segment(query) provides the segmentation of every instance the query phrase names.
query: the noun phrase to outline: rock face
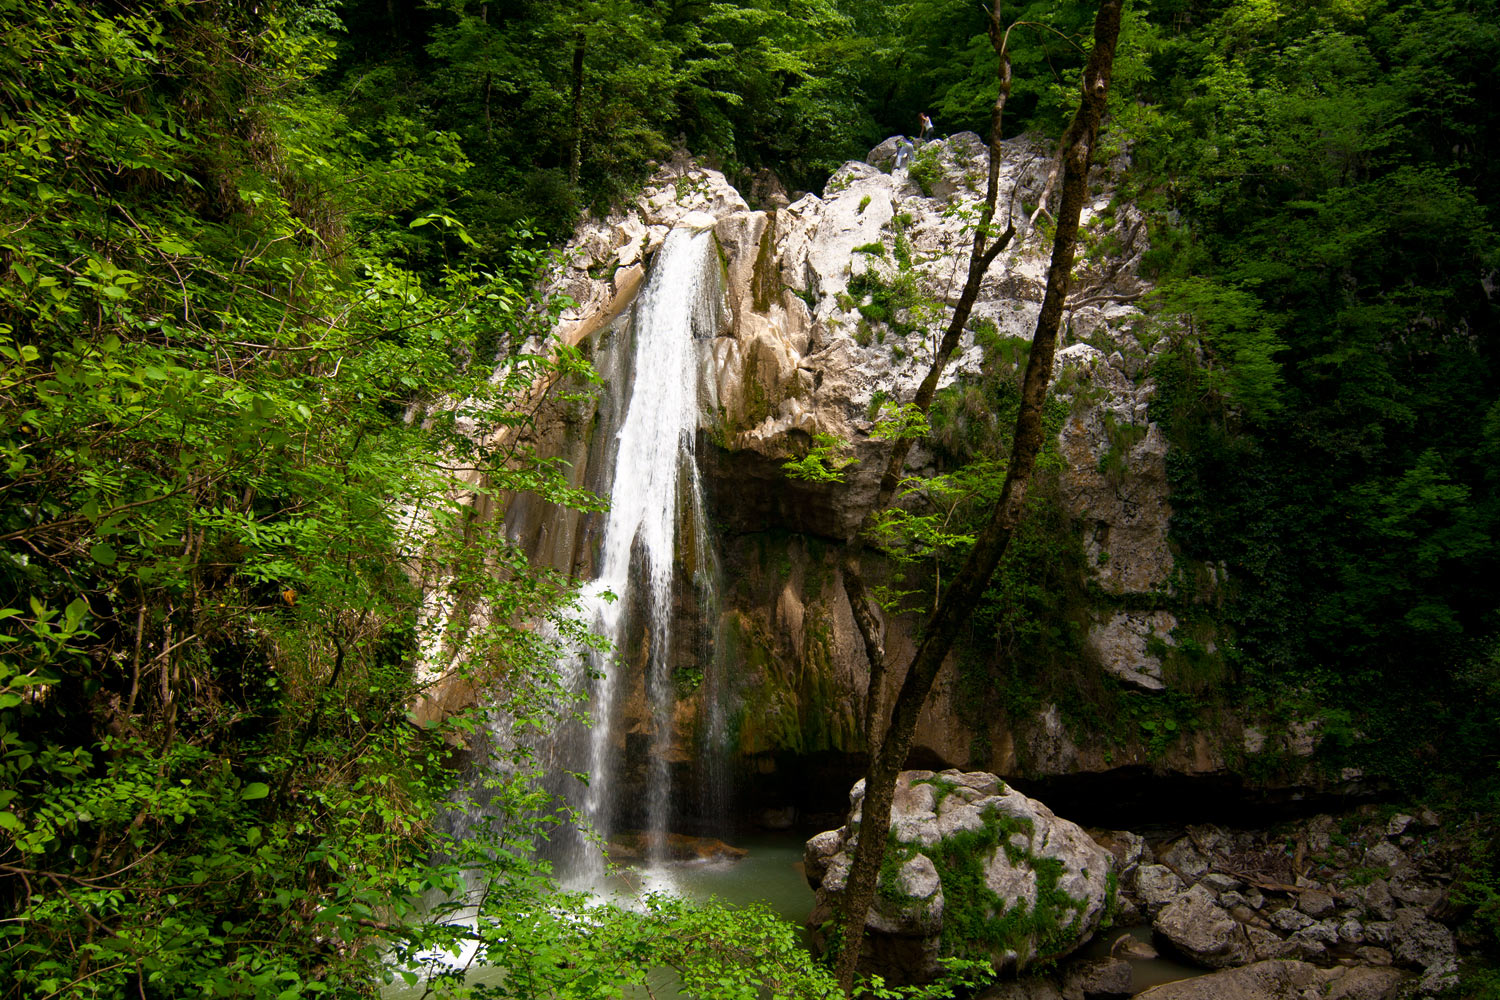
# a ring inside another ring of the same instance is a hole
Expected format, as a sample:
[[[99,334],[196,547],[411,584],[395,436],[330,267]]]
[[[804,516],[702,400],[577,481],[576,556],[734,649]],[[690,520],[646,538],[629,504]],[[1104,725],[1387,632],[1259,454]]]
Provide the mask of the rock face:
[[[963,218],[981,199],[988,150],[976,135],[964,133],[922,147],[923,171],[893,170],[886,144],[835,172],[824,191],[787,203],[770,177],[756,180],[763,211],[753,211],[722,175],[680,156],[650,179],[635,205],[581,225],[550,287],[578,303],[563,314],[560,336],[599,355],[607,343],[628,339],[628,305],[667,232],[677,224],[713,229],[722,265],[725,322],[720,334],[702,347],[700,459],[730,587],[718,626],[738,653],[733,691],[743,709],[736,750],[748,758],[860,749],[866,665],[838,572],[835,545],[853,531],[872,499],[887,445],[871,435],[881,401],[910,399],[959,292],[969,236]],[[1133,301],[1145,289],[1134,270],[1146,246],[1142,216],[1115,201],[1102,171],[1083,219],[1085,236],[1055,376],[1057,398],[1076,401],[1059,434],[1059,502],[1079,527],[1090,578],[1104,593],[1129,599],[1130,615],[1099,611],[1084,655],[1142,690],[1161,691],[1173,682],[1159,655],[1177,623],[1149,606],[1165,593],[1171,570],[1164,438],[1147,417],[1149,360],[1166,342],[1146,333]],[[966,715],[958,669],[950,665],[940,677],[918,726],[917,747],[926,759],[1011,773],[1062,774],[1144,764],[1196,772],[1223,766],[1206,744],[1133,749],[1080,743],[1053,706],[1027,718]],[[943,385],[961,384],[994,363],[995,351],[1030,339],[1040,305],[1051,244],[1022,211],[1044,187],[1051,151],[1023,139],[1005,143],[1000,183],[1019,235],[991,268]],[[587,571],[590,528],[586,518],[561,514],[555,527],[539,512],[509,511],[506,517],[537,558],[570,572]],[[568,410],[534,434],[538,452],[568,459],[584,486],[608,420]],[[825,434],[841,440],[850,464],[840,484],[810,484],[789,479],[780,467]],[[894,661],[909,653],[917,620],[892,615],[885,643]],[[768,574],[763,547],[767,534],[775,533],[782,571]],[[935,458],[918,448],[910,469],[928,475]]]
[[[910,399],[959,295],[970,236],[965,227],[981,199],[988,150],[976,135],[965,133],[924,145],[915,167],[893,169],[889,142],[834,172],[823,192],[788,200],[772,176],[754,179],[755,211],[721,174],[682,156],[659,169],[634,204],[580,226],[548,288],[577,302],[563,313],[558,336],[592,355],[611,392],[630,372],[615,360],[632,338],[630,304],[672,226],[712,229],[721,266],[723,324],[700,344],[700,423],[696,450],[723,584],[716,620],[701,621],[685,606],[673,629],[724,659],[722,684],[689,683],[713,672],[701,662],[678,664],[671,761],[691,769],[709,729],[726,742],[733,765],[773,791],[751,808],[818,808],[798,794],[811,786],[787,764],[824,754],[829,783],[815,786],[824,804],[845,785],[865,748],[866,659],[844,591],[838,555],[871,504],[888,446],[874,431],[883,404]],[[1070,585],[1080,596],[1053,634],[1070,636],[1063,655],[1088,689],[1113,690],[1116,681],[1144,696],[1214,681],[1219,638],[1203,615],[1178,617],[1180,582],[1207,601],[1226,580],[1214,565],[1176,565],[1169,545],[1168,442],[1150,418],[1151,364],[1171,340],[1133,304],[1147,288],[1136,271],[1147,248],[1144,216],[1115,197],[1108,169],[1098,169],[1082,219],[1082,240],[1053,377],[1057,435],[1046,479],[1047,501],[1067,525]],[[1314,738],[1227,719],[1216,732],[1105,732],[1069,717],[1063,698],[1026,706],[977,702],[973,672],[1001,661],[1000,637],[978,635],[941,670],[917,725],[913,761],[924,766],[975,768],[1032,779],[1119,773],[1223,777],[1227,753],[1291,751]],[[999,188],[1018,235],[991,267],[943,383],[959,414],[985,409],[984,380],[1019,371],[1040,308],[1051,243],[1028,219],[1049,172],[1051,150],[1025,138],[1004,143]],[[522,445],[572,464],[576,486],[598,487],[615,403],[546,399]],[[523,495],[498,512],[531,559],[587,578],[597,542],[598,518],[548,507]],[[804,457],[827,434],[849,461],[840,483],[811,483],[789,478],[782,463]],[[888,614],[884,644],[892,664],[908,660],[922,615]],[[953,460],[936,448],[913,448],[908,472],[927,478]],[[863,570],[871,585],[890,584],[895,568],[867,548]],[[654,723],[636,713],[622,729],[645,734]],[[701,569],[696,553],[684,553],[684,577]],[[882,696],[888,705],[899,682],[893,671]],[[627,711],[644,710],[650,700],[632,694]]]
[[[1045,805],[1010,788],[991,773],[950,771],[904,771],[898,781],[892,813],[891,840],[876,899],[866,923],[871,938],[861,964],[893,982],[921,982],[936,976],[940,955],[957,954],[988,959],[998,969],[1020,969],[1043,957],[1050,959],[1067,954],[1088,940],[1111,905],[1114,857],[1074,824],[1055,816]],[[847,824],[809,839],[805,853],[806,873],[817,897],[810,922],[819,947],[846,883],[859,828],[864,789],[862,781],[853,788]]]

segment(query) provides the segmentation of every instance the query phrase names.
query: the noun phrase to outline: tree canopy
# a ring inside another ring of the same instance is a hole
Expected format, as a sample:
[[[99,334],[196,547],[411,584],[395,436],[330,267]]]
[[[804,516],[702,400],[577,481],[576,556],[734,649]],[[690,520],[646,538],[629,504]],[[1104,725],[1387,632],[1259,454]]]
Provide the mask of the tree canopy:
[[[396,958],[467,940],[514,971],[500,993],[604,996],[654,964],[679,967],[691,989],[748,997],[758,981],[813,997],[836,989],[770,917],[661,902],[644,915],[597,911],[599,934],[580,942],[574,911],[528,848],[549,807],[523,749],[498,773],[486,824],[457,840],[442,817],[460,796],[452,754],[473,716],[428,730],[408,717],[423,649],[465,649],[461,670],[501,692],[519,725],[544,727],[565,710],[554,673],[561,647],[528,624],[545,618],[571,641],[570,582],[529,565],[496,525],[470,516],[474,492],[533,491],[571,506],[598,507],[547,463],[498,442],[529,418],[517,402],[543,371],[585,391],[592,375],[576,352],[523,353],[565,304],[538,296],[535,276],[584,211],[608,210],[678,149],[712,160],[743,185],[770,169],[791,189],[815,188],[841,163],[931,113],[940,133],[988,129],[995,61],[982,10],[953,0],[440,0],[91,3],[0,1],[0,859],[0,996],[368,995]],[[1151,333],[1168,339],[1151,416],[1168,434],[1179,610],[1216,643],[1221,672],[1183,711],[1185,720],[1231,705],[1319,720],[1327,768],[1354,767],[1411,794],[1456,787],[1480,831],[1500,810],[1493,711],[1499,691],[1500,400],[1495,305],[1500,10],[1494,0],[1134,0],[1126,6],[1098,155],[1150,221]],[[1095,6],[1034,0],[1004,6],[1013,74],[1005,132],[1059,136],[1075,104]],[[1066,523],[1027,522],[973,620],[999,650],[1056,644]],[[959,441],[959,402],[997,422],[1019,405],[1016,387],[994,379],[935,399],[931,443],[963,484],[1007,446]],[[1500,947],[1500,855],[1481,832],[1462,883],[1486,947]],[[976,487],[921,555],[956,570],[995,492]],[[452,919],[474,869],[487,869],[484,930]],[[430,601],[489,612],[461,644]],[[1043,683],[995,656],[985,684]],[[485,485],[455,489],[454,474],[476,471]]]

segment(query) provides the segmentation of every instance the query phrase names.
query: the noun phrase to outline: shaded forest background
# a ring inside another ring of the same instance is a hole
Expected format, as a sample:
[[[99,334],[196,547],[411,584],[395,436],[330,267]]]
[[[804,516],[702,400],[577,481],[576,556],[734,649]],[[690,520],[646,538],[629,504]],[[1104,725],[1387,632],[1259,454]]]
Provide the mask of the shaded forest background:
[[[715,161],[744,186],[764,168],[799,190],[930,112],[940,133],[984,129],[994,86],[994,58],[977,5],[946,0],[500,1],[39,3],[0,0],[0,406],[0,892],[3,995],[366,995],[383,948],[418,949],[454,933],[403,903],[483,862],[495,870],[496,949],[534,941],[523,965],[548,989],[568,928],[519,928],[514,916],[551,887],[524,852],[537,803],[520,760],[480,855],[434,861],[440,804],[453,792],[444,739],[406,721],[417,651],[443,637],[423,618],[413,565],[453,598],[565,621],[568,584],[528,567],[500,536],[449,548],[409,516],[424,501],[439,528],[464,516],[444,503],[444,475],[456,464],[515,470],[496,484],[584,505],[545,465],[475,448],[459,417],[505,426],[527,418],[507,407],[545,362],[515,353],[557,306],[536,300],[532,279],[581,214],[619,202],[677,148]],[[1326,768],[1358,767],[1402,796],[1444,804],[1469,857],[1460,900],[1477,956],[1498,957],[1500,857],[1489,831],[1500,812],[1500,548],[1500,380],[1495,305],[1500,10],[1493,1],[1160,0],[1128,6],[1104,139],[1128,197],[1151,218],[1151,314],[1173,345],[1158,365],[1154,416],[1168,432],[1180,588],[1190,594],[1213,563],[1233,581],[1198,610],[1219,646],[1199,692],[1170,704],[1184,727],[1224,704],[1319,720]],[[1055,137],[1069,115],[1093,12],[1087,4],[1040,0],[1009,6],[1015,79],[1006,128]],[[807,975],[770,923],[712,913],[662,913],[658,925],[621,920],[582,964],[692,962],[692,932],[722,919],[748,942],[746,968]],[[503,679],[520,719],[545,726],[554,651],[525,630],[500,628],[471,652],[476,679]],[[1500,992],[1482,961],[1467,972],[1475,996]]]

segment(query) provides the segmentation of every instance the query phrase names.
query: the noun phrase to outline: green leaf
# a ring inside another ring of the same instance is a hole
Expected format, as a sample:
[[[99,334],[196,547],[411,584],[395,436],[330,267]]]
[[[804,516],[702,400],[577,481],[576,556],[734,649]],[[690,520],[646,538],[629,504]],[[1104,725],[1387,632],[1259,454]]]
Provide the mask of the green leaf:
[[[253,782],[246,785],[241,794],[241,798],[246,801],[256,800],[264,798],[269,794],[269,787],[266,783],[260,782]]]
[[[97,563],[107,566],[115,564],[117,557],[116,551],[108,543],[100,542],[90,547],[89,552],[92,559]]]

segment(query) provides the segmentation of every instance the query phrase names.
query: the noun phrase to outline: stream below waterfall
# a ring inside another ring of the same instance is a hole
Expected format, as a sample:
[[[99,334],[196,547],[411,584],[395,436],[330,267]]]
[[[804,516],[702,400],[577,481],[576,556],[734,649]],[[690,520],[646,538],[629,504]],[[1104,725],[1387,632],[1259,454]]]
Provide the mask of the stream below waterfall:
[[[787,921],[800,926],[812,909],[813,895],[801,870],[805,834],[789,833],[762,833],[735,839],[736,846],[749,851],[742,859],[662,864],[618,869],[615,873],[603,876],[592,886],[601,898],[627,905],[644,892],[663,892],[686,899],[704,901],[713,897],[735,906],[763,904]],[[425,985],[408,986],[399,981],[382,989],[383,1000],[416,1000],[424,995]],[[467,983],[492,983],[504,975],[501,969],[475,965],[464,978]],[[661,988],[670,985],[670,974],[662,970],[652,978],[652,987],[657,996],[672,995]]]

